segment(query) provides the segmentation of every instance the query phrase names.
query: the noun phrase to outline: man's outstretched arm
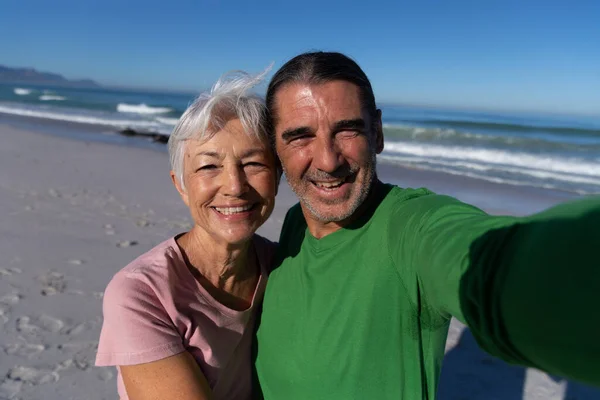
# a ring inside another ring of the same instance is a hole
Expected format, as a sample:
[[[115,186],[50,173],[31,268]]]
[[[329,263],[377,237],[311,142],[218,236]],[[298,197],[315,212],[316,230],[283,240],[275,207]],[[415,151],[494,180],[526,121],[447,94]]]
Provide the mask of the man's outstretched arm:
[[[414,260],[425,295],[440,312],[455,316],[467,324],[484,350],[509,362],[533,367],[600,386],[600,198],[590,198],[560,205],[527,218],[493,217],[451,199],[423,217],[416,237],[421,241]]]

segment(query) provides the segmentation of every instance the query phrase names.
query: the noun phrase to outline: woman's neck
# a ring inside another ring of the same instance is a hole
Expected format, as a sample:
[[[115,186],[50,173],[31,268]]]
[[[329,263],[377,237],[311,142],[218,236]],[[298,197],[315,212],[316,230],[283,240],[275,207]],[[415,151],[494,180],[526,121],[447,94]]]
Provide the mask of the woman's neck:
[[[177,238],[177,242],[182,251],[190,269],[196,278],[211,294],[217,300],[223,304],[235,309],[246,308],[250,306],[260,271],[252,239],[241,245],[234,245],[217,242],[204,232],[199,230],[195,227],[190,231]]]

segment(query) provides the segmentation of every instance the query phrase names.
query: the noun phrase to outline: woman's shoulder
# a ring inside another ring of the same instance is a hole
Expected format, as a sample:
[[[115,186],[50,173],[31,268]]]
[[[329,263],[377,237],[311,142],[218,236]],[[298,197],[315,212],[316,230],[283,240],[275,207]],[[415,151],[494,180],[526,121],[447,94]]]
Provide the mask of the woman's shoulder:
[[[132,261],[113,276],[108,285],[105,292],[105,301],[107,297],[120,302],[128,299],[123,297],[139,296],[146,297],[150,296],[154,297],[158,293],[162,293],[161,286],[170,286],[169,282],[177,275],[178,266],[182,261],[182,257],[174,238],[170,238],[141,255]]]
[[[139,274],[156,272],[160,270],[182,262],[182,256],[174,237],[173,237],[160,243],[151,249],[139,256],[124,267],[119,273],[128,274]]]

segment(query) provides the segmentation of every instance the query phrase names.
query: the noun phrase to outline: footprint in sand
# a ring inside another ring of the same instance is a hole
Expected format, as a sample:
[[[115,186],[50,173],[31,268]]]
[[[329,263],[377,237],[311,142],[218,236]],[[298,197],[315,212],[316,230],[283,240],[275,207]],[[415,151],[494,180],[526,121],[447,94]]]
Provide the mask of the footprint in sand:
[[[4,325],[7,321],[8,322],[10,314],[9,313],[9,308],[8,306],[4,306],[0,304],[0,326]]]
[[[78,335],[87,330],[89,330],[88,325],[88,323],[84,322],[85,323],[80,323],[66,329],[64,332],[65,335],[72,336]]]
[[[38,280],[43,286],[40,293],[45,296],[53,295],[59,293],[63,293],[66,289],[67,285],[63,274],[55,271],[50,271],[38,277]]]
[[[92,364],[89,361],[87,357],[78,355],[74,358],[68,359],[56,365],[55,372],[57,372],[73,368],[76,368],[83,371],[87,370]]]
[[[98,373],[97,375],[100,380],[104,381],[108,381],[112,379],[114,375],[114,374],[111,369],[108,368],[110,367],[102,367]]]
[[[0,304],[8,305],[9,306],[15,305],[24,297],[19,293],[11,293],[0,297]]]
[[[8,400],[16,399],[21,392],[22,387],[24,382],[6,379],[0,383],[0,399],[10,399]]]
[[[98,341],[89,341],[87,342],[77,342],[65,343],[56,347],[62,352],[70,356],[70,358],[57,365],[56,371],[57,371],[74,367],[80,370],[86,370],[94,364],[95,357],[98,346]]]
[[[62,194],[57,190],[52,188],[48,190],[48,194],[52,197],[54,198],[58,198],[62,197]]]
[[[110,224],[104,224],[103,226],[106,235],[114,235],[115,233],[114,227]]]
[[[38,385],[57,382],[60,378],[59,373],[51,369],[20,366],[16,366],[9,371],[7,375],[8,379],[13,381],[22,382],[26,384]]]
[[[136,241],[124,241],[117,243],[117,245],[116,246],[120,248],[125,248],[137,245],[139,243]]]
[[[13,355],[30,358],[37,355],[46,350],[45,346],[41,344],[21,343],[17,343],[13,344],[10,344],[4,347],[4,353],[8,355]]]
[[[43,315],[36,318],[31,318],[28,316],[19,317],[16,322],[17,326],[17,331],[24,334],[35,334],[46,331],[44,332],[58,333],[64,326],[64,322],[61,320],[47,315]]]
[[[14,267],[10,267],[12,268],[0,268],[0,277],[9,276],[22,273],[22,270],[18,268]]]
[[[149,221],[145,219],[141,218],[134,223],[139,227],[144,228],[149,226],[154,224]]]

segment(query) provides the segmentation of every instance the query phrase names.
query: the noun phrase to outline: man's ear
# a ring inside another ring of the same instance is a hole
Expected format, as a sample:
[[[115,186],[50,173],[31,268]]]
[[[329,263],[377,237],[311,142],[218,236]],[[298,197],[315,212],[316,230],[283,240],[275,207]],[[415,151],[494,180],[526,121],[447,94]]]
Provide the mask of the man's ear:
[[[375,140],[376,148],[376,154],[380,154],[383,151],[384,147],[384,140],[382,124],[382,113],[380,109],[376,109],[376,120],[374,124],[375,129],[376,141]]]
[[[186,191],[185,190],[181,185],[181,184],[174,171],[172,169],[170,172],[170,176],[173,183],[176,189],[180,195],[184,203],[189,207],[189,198]]]

